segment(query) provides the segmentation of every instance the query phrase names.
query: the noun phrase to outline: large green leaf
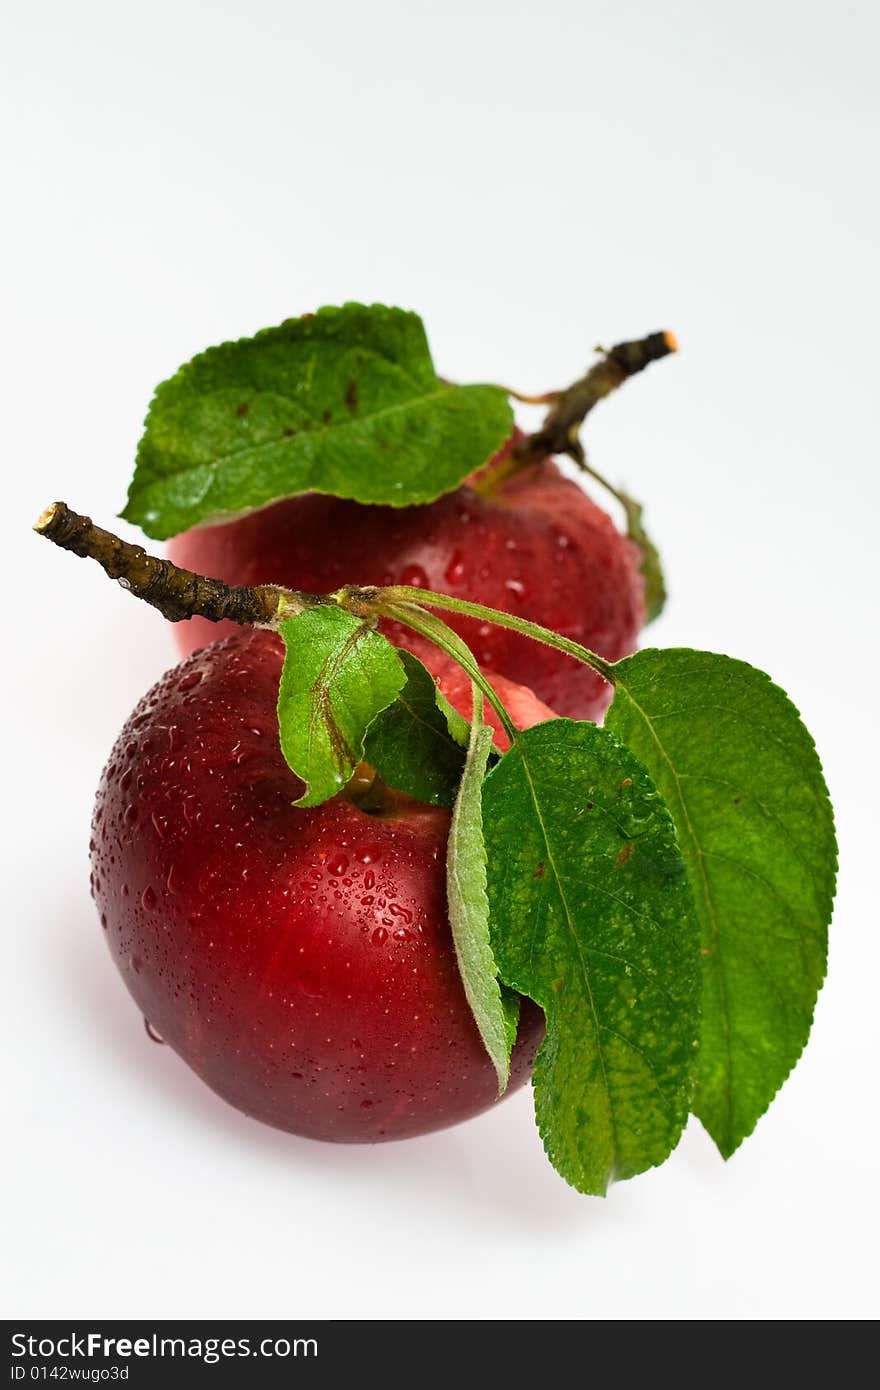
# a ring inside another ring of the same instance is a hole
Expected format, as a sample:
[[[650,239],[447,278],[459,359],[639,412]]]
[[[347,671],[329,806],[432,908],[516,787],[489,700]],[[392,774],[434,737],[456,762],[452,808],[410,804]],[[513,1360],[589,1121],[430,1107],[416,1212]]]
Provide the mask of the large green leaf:
[[[400,506],[429,502],[453,488],[491,456],[511,430],[512,412],[505,392],[494,386],[456,386],[437,379],[420,317],[393,307],[348,304],[315,313],[199,354],[157,389],[148,415],[123,516],[160,540],[195,525],[223,519],[298,493],[316,491],[364,502]]]
[[[702,1031],[695,1110],[725,1157],[750,1133],[797,1060],[808,1038],[817,993],[824,977],[836,868],[836,848],[831,807],[813,741],[787,697],[765,674],[741,662],[706,652],[645,650],[615,666],[616,694],[605,723],[644,761],[672,812],[692,886],[701,929],[703,978]]]
[[[296,804],[302,806],[316,805],[335,795],[346,785],[364,754],[364,739],[367,728],[376,715],[394,701],[406,678],[396,649],[367,622],[331,605],[322,605],[285,620],[279,629],[286,649],[279,689],[278,713],[281,748],[287,763],[308,787]]]
[[[612,734],[591,724],[556,719],[525,731],[485,780],[483,814],[493,953],[503,982],[538,1002],[546,1013],[547,1037],[537,1057],[534,1078],[537,1121],[547,1152],[557,1170],[578,1190],[603,1194],[610,1179],[627,1177],[662,1162],[675,1146],[687,1117],[699,1023],[698,935],[687,880],[669,814],[643,766]]]

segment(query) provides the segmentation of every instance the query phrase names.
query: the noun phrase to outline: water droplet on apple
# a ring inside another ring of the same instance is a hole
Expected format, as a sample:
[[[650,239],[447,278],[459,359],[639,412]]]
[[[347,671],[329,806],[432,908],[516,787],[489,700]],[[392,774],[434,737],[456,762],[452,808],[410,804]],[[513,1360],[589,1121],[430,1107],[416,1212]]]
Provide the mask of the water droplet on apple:
[[[337,855],[327,863],[327,870],[332,878],[338,878],[342,876],[348,865],[348,858],[344,855]]]
[[[374,873],[371,869],[368,869],[364,876],[363,885],[366,890],[372,890],[375,885],[376,877]]]
[[[177,688],[179,692],[186,692],[192,689],[200,683],[202,676],[201,671],[193,671],[184,676],[178,683]]]
[[[133,972],[139,975],[142,971],[143,963],[139,956],[133,954],[130,958],[130,966]]]
[[[407,566],[402,570],[399,582],[403,585],[427,589],[429,586],[428,576],[423,567],[417,564],[412,564]]]
[[[455,550],[445,571],[444,577],[447,583],[451,585],[456,585],[460,584],[464,581],[466,572],[465,558],[461,551]]]
[[[148,910],[154,910],[157,900],[155,892],[152,887],[148,886],[143,892],[141,898],[142,905]]]
[[[321,984],[309,970],[308,966],[303,960],[299,962],[302,972],[294,976],[292,982],[298,990],[310,999],[320,999],[323,992]],[[303,956],[304,948],[300,948],[299,954]]]
[[[164,1039],[145,1016],[144,1021],[145,1031],[152,1042],[160,1045],[164,1045]]]
[[[376,863],[382,859],[383,851],[382,847],[374,843],[367,843],[355,850],[354,855],[355,859],[361,864],[368,865]]]
[[[370,938],[372,945],[380,946],[384,944],[388,936],[387,930],[383,927],[377,927],[372,933]]]
[[[526,594],[526,586],[520,579],[512,578],[505,581],[504,588],[518,598],[523,598]]]
[[[176,863],[172,863],[169,869],[166,881],[166,885],[170,893],[175,894],[180,892],[183,886],[183,879],[180,866]]]

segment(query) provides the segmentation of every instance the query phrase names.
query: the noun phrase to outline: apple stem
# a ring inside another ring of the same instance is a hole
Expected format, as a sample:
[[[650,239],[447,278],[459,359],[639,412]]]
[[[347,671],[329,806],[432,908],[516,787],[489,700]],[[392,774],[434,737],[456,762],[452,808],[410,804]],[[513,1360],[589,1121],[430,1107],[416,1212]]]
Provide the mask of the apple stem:
[[[482,673],[474,655],[460,636],[428,608],[452,612],[504,627],[563,652],[591,667],[612,684],[616,683],[613,666],[587,648],[526,619],[473,602],[413,586],[364,587],[346,586],[326,596],[303,593],[274,585],[236,587],[203,576],[146,553],[141,546],[126,542],[58,501],[43,512],[33,529],[55,544],[81,558],[94,559],[128,591],[152,605],[171,622],[199,615],[217,623],[225,619],[241,625],[278,630],[284,621],[322,604],[336,604],[354,615],[376,621],[382,616],[402,623],[427,638],[459,663],[496,711],[511,742],[517,739],[517,729],[500,697]]]
[[[218,580],[198,575],[167,560],[148,555],[141,546],[129,543],[95,525],[89,517],[74,512],[64,502],[54,502],[42,514],[33,528],[55,544],[79,557],[97,560],[109,577],[118,581],[120,585],[159,610],[166,619],[176,622],[197,615],[215,623],[227,619],[243,625],[275,628],[283,618],[296,615],[320,600],[276,586],[235,587]]]
[[[474,490],[484,495],[491,495],[499,485],[525,467],[555,454],[569,455],[579,462],[579,429],[586,417],[597,404],[631,377],[642,371],[651,363],[677,351],[677,340],[670,331],[654,332],[641,339],[619,343],[607,351],[600,348],[601,358],[581,378],[566,389],[536,397],[513,395],[518,399],[535,401],[552,405],[541,429],[521,439],[502,463],[474,481]]]
[[[377,590],[371,604],[379,615],[400,618],[400,610],[416,605],[422,605],[456,613],[507,628],[562,652],[587,665],[596,671],[611,684],[615,683],[614,666],[589,649],[529,620],[476,603],[412,586],[396,585]]]

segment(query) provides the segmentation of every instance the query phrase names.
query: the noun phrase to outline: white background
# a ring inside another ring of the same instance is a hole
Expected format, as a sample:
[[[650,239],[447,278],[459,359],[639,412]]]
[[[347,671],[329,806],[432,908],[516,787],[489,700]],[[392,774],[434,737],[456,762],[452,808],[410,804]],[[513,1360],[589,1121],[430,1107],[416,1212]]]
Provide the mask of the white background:
[[[876,6],[864,3],[583,0],[332,3],[154,0],[149,4],[33,2],[9,8],[2,27],[3,257],[4,701],[4,946],[6,1313],[25,1316],[300,1316],[638,1319],[861,1318],[877,1313],[877,1008],[876,665],[878,373]],[[424,314],[441,374],[540,390],[580,373],[594,345],[670,326],[684,347],[597,411],[587,434],[595,465],[645,498],[668,564],[673,599],[652,640],[726,651],[766,668],[794,697],[817,740],[838,809],[842,873],[828,973],[807,1055],[752,1139],[725,1167],[695,1123],[668,1165],[592,1201],[569,1191],[544,1160],[524,1092],[484,1118],[434,1137],[371,1149],[316,1145],[259,1127],[217,1101],[168,1049],[152,1046],[108,958],[88,892],[87,829],[98,772],[125,714],[172,657],[171,635],[157,616],[28,532],[36,513],[58,495],[108,524],[120,507],[150,389],[199,348],[346,297],[400,303]]]

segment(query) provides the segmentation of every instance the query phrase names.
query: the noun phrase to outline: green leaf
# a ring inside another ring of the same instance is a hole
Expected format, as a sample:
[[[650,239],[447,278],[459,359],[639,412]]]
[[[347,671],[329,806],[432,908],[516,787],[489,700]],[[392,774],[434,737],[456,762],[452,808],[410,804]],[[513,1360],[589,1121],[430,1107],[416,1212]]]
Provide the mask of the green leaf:
[[[483,809],[492,945],[501,978],[520,993],[530,995],[545,1011],[548,1030],[534,1069],[537,1122],[550,1160],[566,1180],[581,1191],[602,1195],[611,1179],[631,1176],[663,1161],[675,1145],[687,1118],[699,1021],[699,967],[697,931],[687,879],[669,814],[643,766],[610,733],[592,724],[559,719],[525,730],[485,780]]]
[[[643,505],[625,493],[619,493],[627,519],[627,534],[640,550],[640,572],[644,580],[645,618],[646,624],[655,620],[664,609],[667,597],[665,578],[659,550],[644,528],[643,521]]]
[[[474,713],[466,759],[452,816],[447,847],[447,895],[450,923],[464,989],[481,1037],[498,1076],[498,1094],[503,1094],[509,1081],[510,1055],[516,1033],[516,1021],[502,999],[489,935],[489,907],[486,889],[486,859],[482,823],[482,789],[494,731],[482,722],[482,696],[475,690]]]
[[[298,493],[316,491],[364,502],[402,506],[429,502],[455,487],[498,449],[512,428],[512,412],[505,392],[494,386],[456,386],[437,379],[420,317],[394,308],[348,304],[284,323],[246,339],[206,350],[158,387],[150,407],[123,516],[159,540],[198,524],[220,520]]]
[[[280,630],[286,649],[279,689],[278,713],[281,748],[288,765],[307,784],[307,791],[295,804],[301,806],[317,805],[338,793],[346,785],[364,754],[364,739],[367,728],[376,715],[394,701],[406,678],[396,649],[366,621],[330,604],[316,607],[284,621]]]
[[[808,1038],[817,993],[823,980],[836,868],[836,848],[831,807],[814,744],[789,699],[765,674],[741,662],[710,653],[684,650],[645,651],[616,664],[616,694],[605,723],[645,762],[672,812],[693,889],[701,929],[703,978],[702,1033],[694,1109],[726,1158],[749,1135],[797,1060]]]
[[[402,650],[398,653],[406,674],[406,682],[394,702],[378,715],[368,729],[365,744],[365,758],[378,772],[387,784],[422,802],[447,807],[454,805],[464,765],[469,733],[468,723],[453,708],[441,693],[429,671],[409,652]]]
[[[627,524],[627,535],[637,546],[640,556],[639,570],[644,583],[645,623],[650,623],[658,617],[665,607],[667,593],[663,566],[658,548],[646,531],[643,521],[644,506],[625,491],[615,487],[604,477],[594,469],[579,445],[574,445],[574,456],[581,469],[605,488],[623,507]]]
[[[499,980],[499,984],[502,1012],[503,1010],[507,1052],[509,1058],[516,1041],[520,1016],[521,996]]]

